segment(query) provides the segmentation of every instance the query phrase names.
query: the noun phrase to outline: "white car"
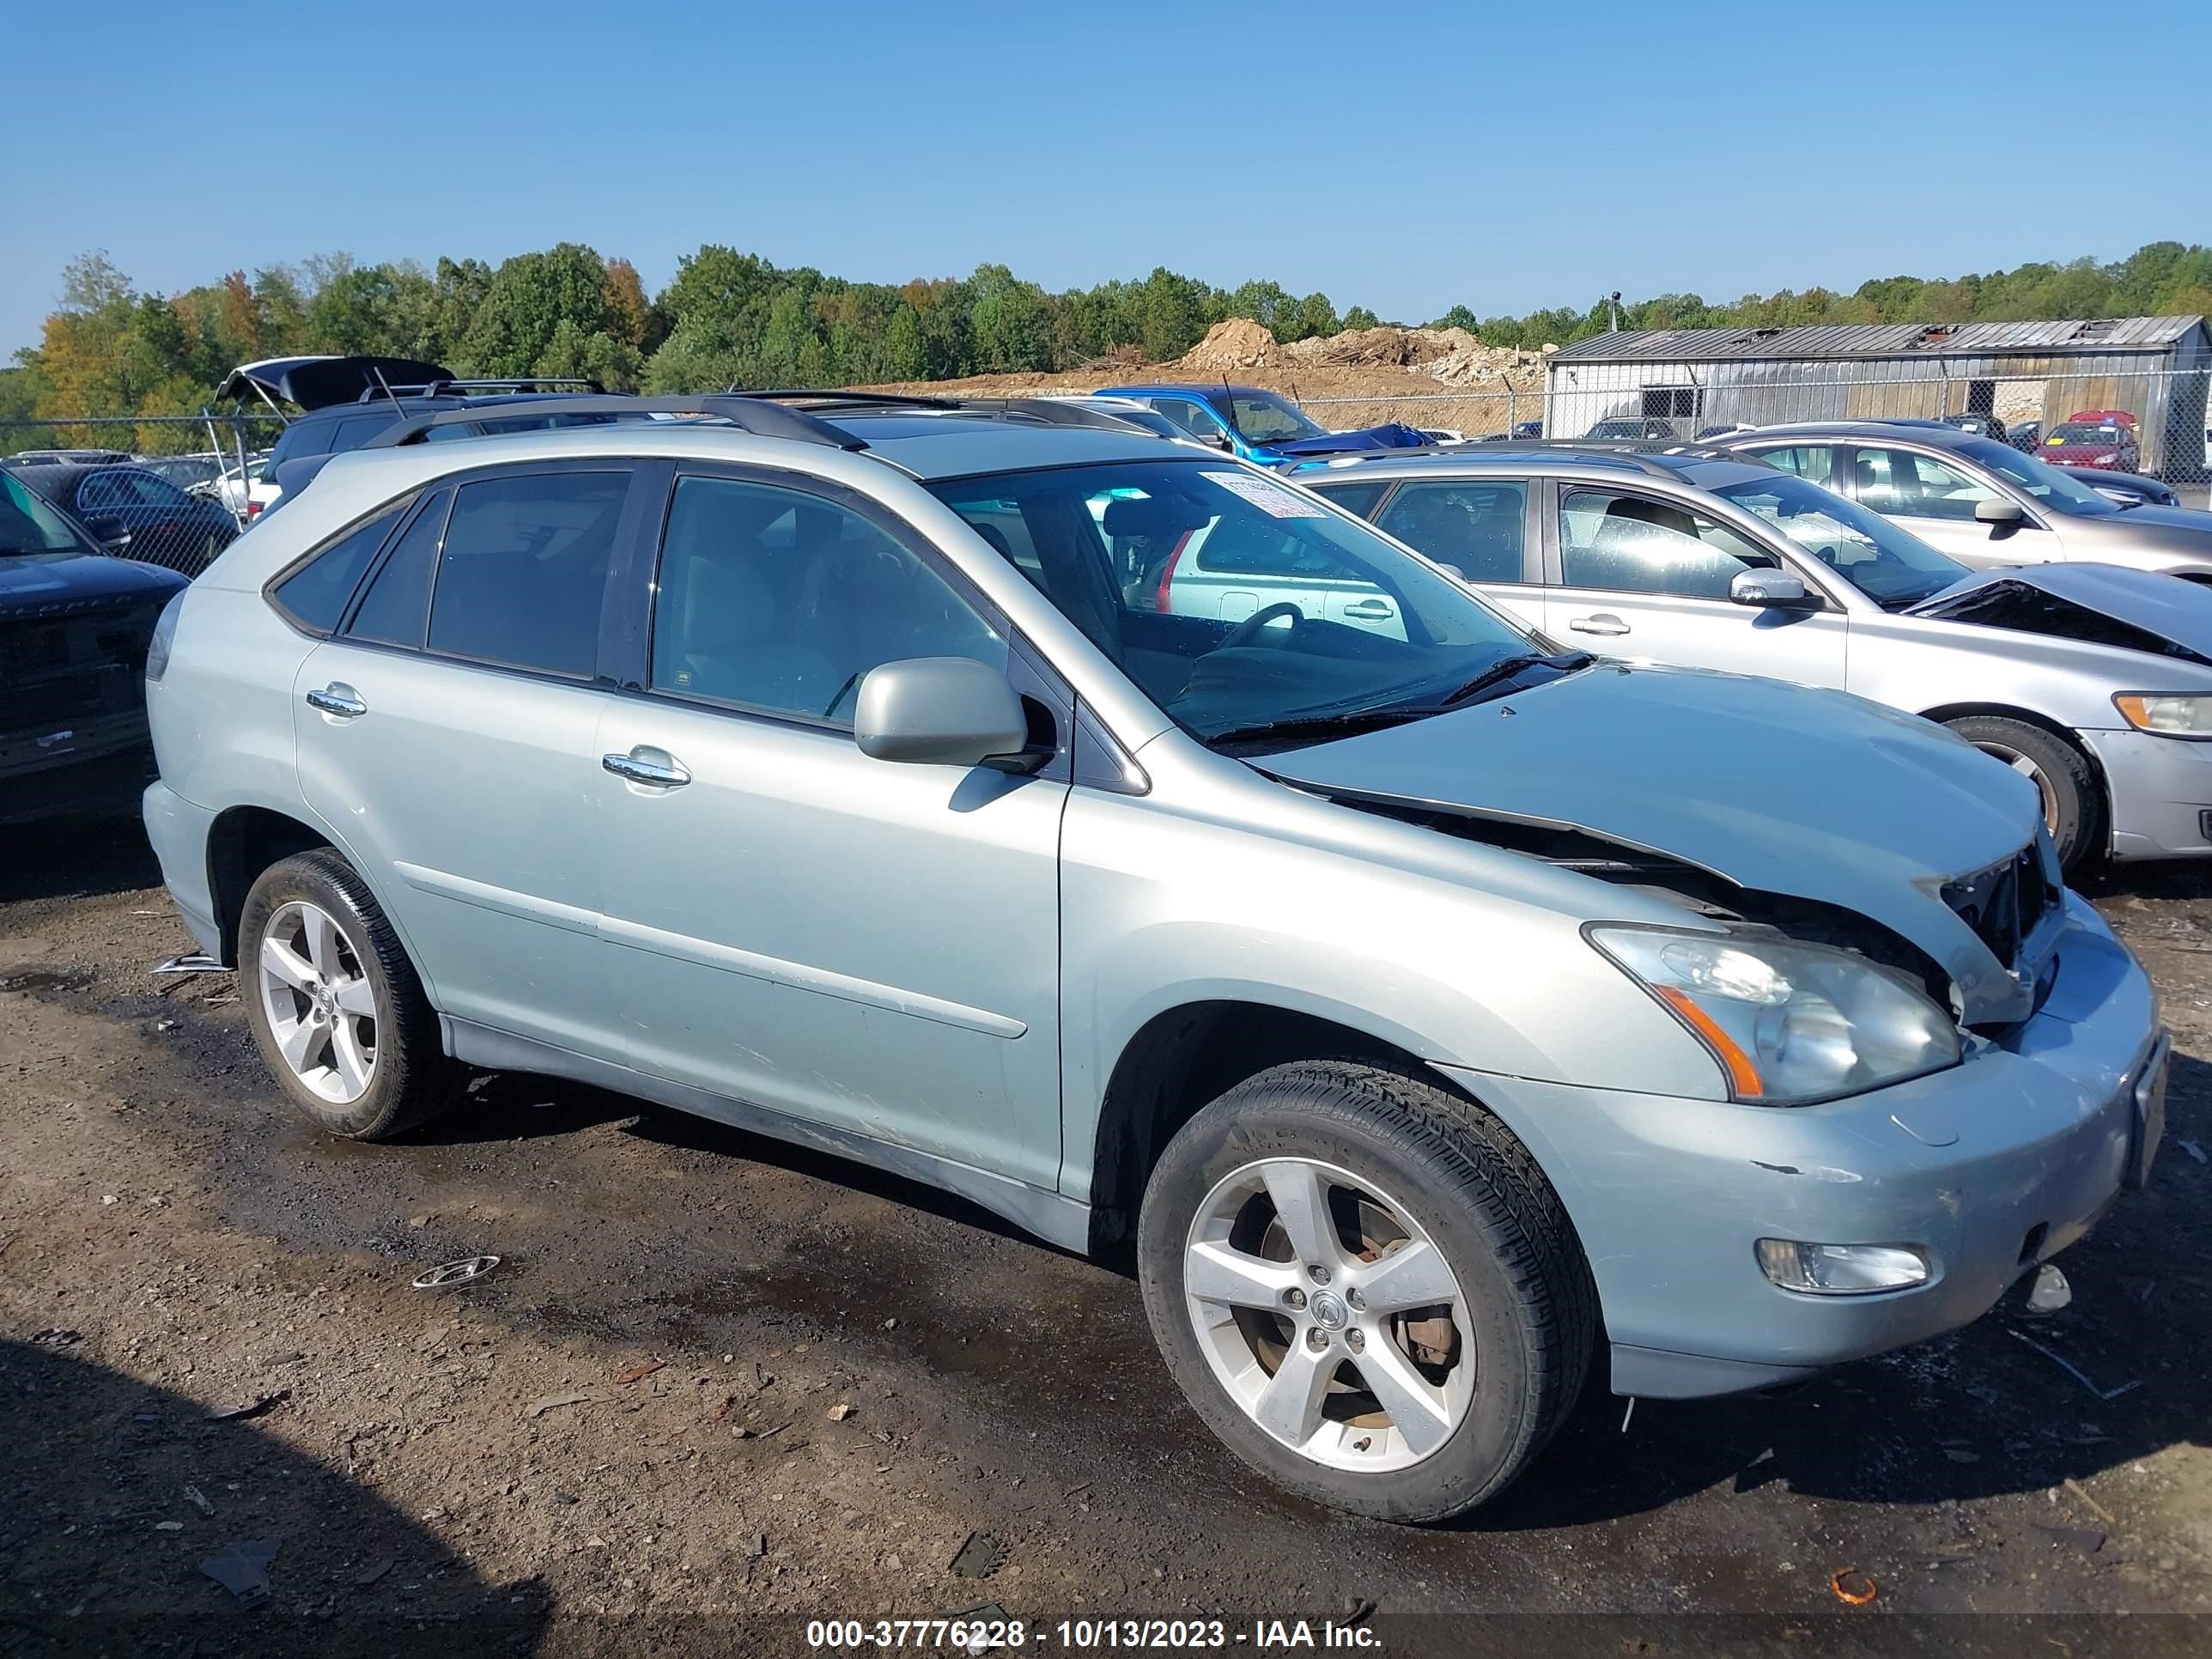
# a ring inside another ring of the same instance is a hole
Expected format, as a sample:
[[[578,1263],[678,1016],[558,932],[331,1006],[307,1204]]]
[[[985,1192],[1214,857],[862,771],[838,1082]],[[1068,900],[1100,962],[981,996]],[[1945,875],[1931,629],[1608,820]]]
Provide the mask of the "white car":
[[[281,492],[274,479],[266,475],[268,456],[249,458],[245,471],[245,482],[241,486],[240,469],[234,465],[228,467],[219,479],[202,487],[240,521],[250,521],[270,506]]]

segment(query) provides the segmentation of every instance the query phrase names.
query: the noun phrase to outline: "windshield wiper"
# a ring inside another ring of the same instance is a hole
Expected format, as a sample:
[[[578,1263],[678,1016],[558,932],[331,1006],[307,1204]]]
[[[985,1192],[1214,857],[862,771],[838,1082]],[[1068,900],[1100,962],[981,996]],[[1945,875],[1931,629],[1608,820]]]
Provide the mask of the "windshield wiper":
[[[1573,672],[1595,660],[1591,653],[1577,650],[1551,655],[1532,653],[1515,653],[1501,658],[1444,697],[1436,707],[1450,708],[1473,700],[1486,690],[1531,667],[1547,666],[1565,673]]]
[[[1281,719],[1230,728],[1201,739],[1209,748],[1250,742],[1341,737],[1417,720],[1437,712],[1434,708],[1408,708],[1401,705]]]

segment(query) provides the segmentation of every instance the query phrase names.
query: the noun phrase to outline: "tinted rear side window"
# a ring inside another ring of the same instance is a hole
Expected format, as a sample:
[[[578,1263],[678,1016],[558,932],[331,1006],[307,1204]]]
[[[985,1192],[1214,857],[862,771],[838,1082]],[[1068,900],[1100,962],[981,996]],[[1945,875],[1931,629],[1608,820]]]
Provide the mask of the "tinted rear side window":
[[[1473,581],[1517,583],[1524,580],[1522,556],[1526,506],[1525,486],[1515,481],[1460,480],[1408,484],[1400,490],[1377,520],[1378,527]]]
[[[343,453],[364,447],[401,418],[394,413],[386,411],[346,418],[337,422],[330,447],[331,453]]]
[[[409,526],[375,574],[346,633],[354,639],[420,648],[428,614],[431,580],[452,499],[452,491],[441,491],[433,496]]]
[[[363,573],[407,502],[404,501],[389,506],[323,549],[308,563],[274,587],[272,595],[279,606],[297,625],[313,632],[327,634],[335,629]]]
[[[428,635],[432,650],[478,660],[578,677],[588,677],[596,666],[598,634],[617,526],[629,482],[628,471],[548,473],[488,479],[459,489],[439,562]]]

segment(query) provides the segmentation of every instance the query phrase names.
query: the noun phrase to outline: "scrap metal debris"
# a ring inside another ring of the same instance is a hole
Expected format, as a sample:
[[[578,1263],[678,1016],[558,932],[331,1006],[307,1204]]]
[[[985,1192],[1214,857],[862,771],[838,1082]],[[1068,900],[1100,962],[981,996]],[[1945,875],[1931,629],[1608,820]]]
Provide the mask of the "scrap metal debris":
[[[667,1362],[656,1358],[639,1362],[629,1367],[617,1376],[613,1380],[617,1386],[629,1386],[665,1368]]]
[[[55,1349],[66,1349],[81,1344],[83,1339],[80,1332],[71,1329],[47,1328],[34,1334],[31,1340],[32,1346]]]
[[[1848,1604],[1856,1606],[1872,1602],[1879,1595],[1879,1586],[1870,1576],[1854,1567],[1841,1570],[1832,1576],[1831,1587],[1836,1597]]]
[[[1006,1559],[1006,1547],[992,1534],[978,1530],[970,1533],[950,1564],[951,1570],[958,1577],[977,1579],[988,1578],[1003,1565]]]
[[[356,1587],[364,1588],[373,1585],[391,1571],[396,1563],[396,1558],[386,1555],[353,1576],[351,1582]]]
[[[474,1283],[486,1276],[499,1265],[501,1258],[495,1255],[484,1255],[436,1266],[418,1275],[412,1282],[412,1288],[420,1291],[441,1291],[456,1288]]]
[[[252,1611],[266,1605],[271,1597],[268,1570],[279,1547],[274,1540],[257,1540],[233,1543],[220,1553],[200,1563],[200,1571],[216,1581],[232,1594],[242,1609]]]
[[[2007,1326],[2008,1334],[2057,1364],[2101,1401],[2109,1402],[2142,1386],[2139,1379],[2131,1380],[2109,1390],[2100,1388],[2081,1370],[2053,1350],[2016,1330]]]
[[[214,1505],[195,1485],[186,1485],[184,1489],[184,1497],[204,1515],[211,1516],[215,1512]]]
[[[2037,1529],[2051,1536],[2053,1549],[2063,1544],[2071,1544],[2085,1555],[2094,1555],[2101,1550],[2108,1537],[2104,1531],[2062,1526],[2039,1524]]]
[[[242,1405],[210,1410],[207,1414],[207,1420],[216,1422],[249,1420],[262,1416],[291,1396],[292,1389],[284,1388]]]

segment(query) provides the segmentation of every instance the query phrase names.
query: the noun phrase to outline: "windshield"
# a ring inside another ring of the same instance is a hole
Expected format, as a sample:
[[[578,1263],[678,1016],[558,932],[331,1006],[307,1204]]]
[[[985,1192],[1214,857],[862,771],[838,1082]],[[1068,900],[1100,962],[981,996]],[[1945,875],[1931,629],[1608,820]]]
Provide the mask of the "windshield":
[[[97,554],[100,550],[88,544],[59,513],[8,471],[0,469],[0,556]]]
[[[1439,712],[1491,670],[1526,663],[1533,674],[1566,672],[1576,664],[1545,662],[1546,645],[1433,568],[1341,513],[1249,468],[1194,459],[1115,462],[950,481],[932,488],[1096,644],[1170,718],[1203,741],[1316,742],[1341,733],[1305,726],[1395,721]],[[1258,727],[1297,726],[1261,738]]]
[[[2004,477],[2034,497],[2042,505],[2072,516],[2108,517],[2122,510],[2093,489],[2033,456],[1988,439],[1972,439],[1959,446],[1957,453]]]
[[[1240,435],[1250,442],[1274,442],[1322,435],[1325,430],[1293,405],[1266,392],[1239,391],[1230,396],[1234,423]]]
[[[2069,422],[2061,423],[2051,429],[2045,442],[2053,445],[2067,444],[2111,447],[2119,447],[2125,440],[2118,426]]]
[[[1886,610],[1902,610],[1925,599],[1970,574],[1969,569],[1883,518],[1832,492],[1788,474],[1779,474],[1717,489],[1715,493],[1766,521]]]

